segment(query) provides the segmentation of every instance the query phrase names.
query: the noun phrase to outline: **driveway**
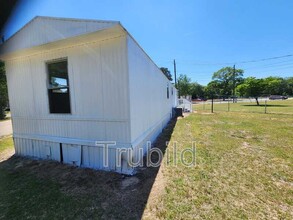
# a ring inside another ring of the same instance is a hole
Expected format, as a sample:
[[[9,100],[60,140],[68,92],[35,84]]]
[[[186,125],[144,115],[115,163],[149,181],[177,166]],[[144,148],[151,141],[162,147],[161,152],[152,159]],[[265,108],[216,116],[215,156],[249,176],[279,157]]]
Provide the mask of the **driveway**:
[[[5,121],[0,121],[0,137],[2,136],[11,135],[12,133],[12,125],[11,120],[3,120]]]

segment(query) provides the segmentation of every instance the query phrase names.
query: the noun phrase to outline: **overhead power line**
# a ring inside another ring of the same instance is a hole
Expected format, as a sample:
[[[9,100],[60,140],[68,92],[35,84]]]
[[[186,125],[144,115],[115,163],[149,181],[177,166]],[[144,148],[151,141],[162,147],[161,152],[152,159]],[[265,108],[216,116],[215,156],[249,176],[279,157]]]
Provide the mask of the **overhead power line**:
[[[267,58],[258,59],[242,61],[231,62],[215,63],[210,62],[206,61],[198,61],[198,62],[190,60],[186,60],[176,59],[177,62],[180,63],[195,65],[230,65],[239,64],[254,63],[267,61],[272,60],[280,59],[284,58],[293,57],[293,54],[287,54],[287,55],[271,57]]]
[[[281,64],[273,65],[259,66],[244,68],[244,70],[248,70],[263,69],[267,69],[285,67],[283,68],[289,67],[287,68],[292,67],[293,63],[291,62],[292,63]]]
[[[264,61],[277,59],[291,57],[293,56],[293,54],[289,54],[289,55],[280,56],[274,57],[266,58],[255,60],[246,61],[236,62],[236,64],[247,63],[260,62]]]
[[[290,66],[276,67],[263,68],[259,68],[255,70],[256,69],[252,69],[255,74],[257,74],[257,72],[270,72],[275,71],[273,72],[284,70],[289,70],[290,68],[290,72],[292,71],[293,67],[293,65]],[[249,70],[251,73],[251,69],[244,69],[244,71]]]

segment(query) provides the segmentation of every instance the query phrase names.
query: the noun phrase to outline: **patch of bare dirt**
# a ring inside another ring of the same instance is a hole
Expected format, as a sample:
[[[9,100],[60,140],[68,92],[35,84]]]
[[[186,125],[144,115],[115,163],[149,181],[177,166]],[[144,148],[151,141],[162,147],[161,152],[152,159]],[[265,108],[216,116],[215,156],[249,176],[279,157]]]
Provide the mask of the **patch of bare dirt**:
[[[243,142],[242,145],[243,148],[247,148],[251,146],[250,145],[248,142]]]
[[[289,189],[293,191],[293,182],[283,180],[283,179],[278,180],[274,178],[273,177],[273,181],[275,185],[279,188],[284,188]]]
[[[129,187],[131,187],[139,183],[140,181],[137,177],[133,176],[134,177],[129,177],[124,179],[123,181],[122,179],[121,185],[121,189],[123,190]]]
[[[151,190],[151,192],[148,199],[146,208],[145,209],[143,215],[143,219],[156,219],[154,218],[158,217],[153,214],[158,212],[157,211],[160,209],[160,206],[156,205],[159,203],[156,201],[160,200],[160,199],[164,192],[165,187],[165,183],[164,178],[162,171],[163,168],[162,167],[164,164],[162,164],[161,169],[159,171],[156,178]]]

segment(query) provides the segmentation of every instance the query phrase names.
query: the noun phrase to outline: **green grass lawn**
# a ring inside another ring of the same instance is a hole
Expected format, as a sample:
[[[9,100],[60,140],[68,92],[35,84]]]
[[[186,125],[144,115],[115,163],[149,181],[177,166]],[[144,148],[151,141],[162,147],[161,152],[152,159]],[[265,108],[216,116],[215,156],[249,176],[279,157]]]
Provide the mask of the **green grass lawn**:
[[[239,111],[243,109],[260,108],[238,103],[239,110],[230,112],[220,111],[210,115],[208,111],[199,111],[177,121],[169,143],[177,141],[177,165],[172,165],[175,158],[165,156],[158,177],[149,167],[134,177],[127,177],[117,174],[76,168],[48,161],[35,161],[16,157],[0,162],[0,219],[101,219],[140,219],[144,209],[144,219],[293,219],[293,115],[287,114],[293,111],[292,100],[279,102],[286,103],[285,107],[277,106],[278,101],[274,102],[275,114],[263,114]],[[194,140],[196,144],[196,166],[186,167],[180,161],[179,152],[190,147]],[[13,146],[11,138],[0,139],[0,154]],[[134,178],[134,184],[127,187],[121,187],[122,182]],[[170,156],[173,149],[170,144],[168,148]],[[153,180],[159,187],[152,187]],[[148,197],[154,193],[155,197]]]
[[[165,186],[161,196],[154,201],[149,201],[147,211],[148,215],[153,218],[172,219],[293,219],[293,115],[277,114],[264,114],[236,112],[221,112],[209,115],[206,111],[199,111],[177,122],[171,141],[178,141],[177,152],[191,147],[192,141],[196,141],[197,150],[196,167],[187,167],[182,164],[177,156],[177,166],[172,165],[164,166],[162,170]],[[288,112],[292,105],[288,104]],[[283,111],[286,107],[278,108]]]
[[[8,149],[13,148],[13,141],[11,137],[6,137],[1,139],[0,137],[0,154],[4,151]]]

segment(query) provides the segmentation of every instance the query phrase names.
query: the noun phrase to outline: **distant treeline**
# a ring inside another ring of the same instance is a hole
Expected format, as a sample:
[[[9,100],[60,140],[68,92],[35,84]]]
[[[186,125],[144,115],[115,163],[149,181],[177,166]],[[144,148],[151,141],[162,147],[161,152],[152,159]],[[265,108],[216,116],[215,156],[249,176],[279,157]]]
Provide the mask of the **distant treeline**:
[[[276,95],[293,96],[293,77],[281,78],[283,77],[277,77],[269,76],[271,77],[261,78],[251,77],[243,78],[244,71],[241,69],[235,69],[235,70],[231,67],[224,67],[218,71],[213,74],[212,81],[206,86],[201,85],[196,82],[192,82],[188,76],[184,74],[179,76],[177,83],[177,87],[179,91],[179,96],[192,95],[192,99],[208,99],[213,97],[226,99],[225,98],[236,96],[245,97],[252,97],[256,98],[263,96]]]

